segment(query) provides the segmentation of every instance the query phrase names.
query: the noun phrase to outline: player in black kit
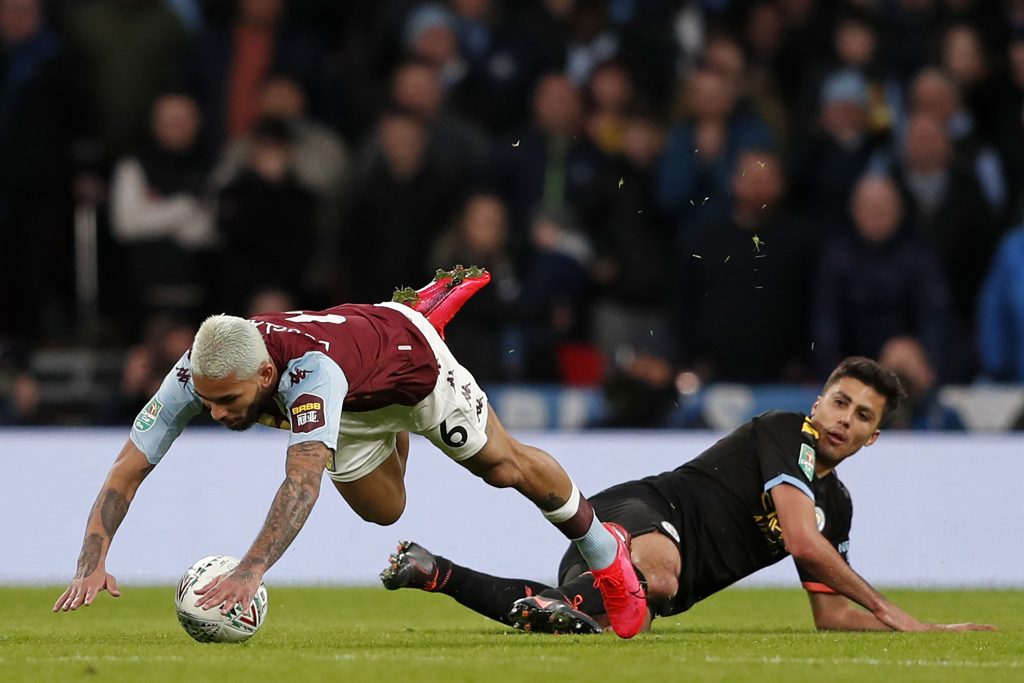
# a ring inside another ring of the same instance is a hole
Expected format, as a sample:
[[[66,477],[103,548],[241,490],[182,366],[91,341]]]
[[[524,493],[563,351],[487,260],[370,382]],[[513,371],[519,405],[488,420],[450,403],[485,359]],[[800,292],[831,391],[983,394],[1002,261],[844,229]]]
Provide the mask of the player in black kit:
[[[877,441],[880,427],[903,395],[897,377],[868,358],[854,357],[844,360],[828,378],[809,415],[774,411],[755,417],[689,462],[672,471],[611,487],[590,498],[600,518],[622,526],[632,537],[632,560],[647,582],[648,626],[654,617],[674,615],[735,582],[790,555],[795,560],[803,586],[808,592],[816,628],[838,630],[993,630],[988,624],[923,624],[886,599],[846,564],[852,513],[850,494],[833,471],[841,461]],[[559,570],[559,586],[553,588],[533,581],[493,577],[462,567],[409,541],[401,543],[380,578],[388,589],[414,588],[443,593],[481,614],[523,630],[550,633],[598,633],[607,624],[600,596],[584,561],[574,547],[565,552]]]

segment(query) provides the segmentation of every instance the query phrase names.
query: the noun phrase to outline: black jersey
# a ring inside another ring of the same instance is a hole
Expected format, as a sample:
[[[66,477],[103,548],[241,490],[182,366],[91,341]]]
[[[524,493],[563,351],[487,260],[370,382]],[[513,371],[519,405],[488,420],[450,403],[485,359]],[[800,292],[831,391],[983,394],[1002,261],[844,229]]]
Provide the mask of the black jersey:
[[[774,411],[760,415],[733,431],[693,460],[676,469],[638,482],[647,486],[666,502],[667,520],[677,529],[683,567],[677,596],[660,610],[663,615],[676,614],[731,584],[787,556],[770,491],[779,484],[793,485],[814,500],[818,528],[846,560],[853,506],[848,491],[833,472],[821,478],[814,477],[815,448],[818,436],[809,419],[800,414]],[[806,589],[825,593],[831,590],[798,565],[799,575]]]

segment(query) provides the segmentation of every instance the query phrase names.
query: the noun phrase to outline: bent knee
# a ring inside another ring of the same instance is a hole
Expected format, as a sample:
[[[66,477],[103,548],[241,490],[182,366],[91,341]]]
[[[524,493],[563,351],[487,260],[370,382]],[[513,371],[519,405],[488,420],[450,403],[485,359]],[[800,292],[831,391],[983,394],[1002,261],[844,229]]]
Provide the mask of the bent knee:
[[[386,502],[382,504],[378,502],[370,506],[361,506],[357,508],[353,506],[354,511],[365,521],[373,523],[381,526],[390,526],[397,522],[401,517],[405,508],[406,500],[403,491],[402,495],[393,497]]]
[[[645,576],[647,587],[647,594],[648,600],[654,603],[670,600],[675,597],[678,590],[678,578],[669,574],[659,572],[655,572]]]
[[[377,510],[362,512],[358,512],[359,516],[365,521],[373,523],[382,526],[388,526],[392,525],[398,521],[404,511],[404,505],[400,508],[381,511]]]

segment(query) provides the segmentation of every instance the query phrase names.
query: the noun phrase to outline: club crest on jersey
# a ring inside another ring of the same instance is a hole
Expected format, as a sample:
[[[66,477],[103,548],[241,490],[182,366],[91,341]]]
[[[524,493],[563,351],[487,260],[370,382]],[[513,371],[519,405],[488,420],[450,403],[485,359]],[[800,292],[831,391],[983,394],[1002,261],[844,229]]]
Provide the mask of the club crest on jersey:
[[[292,404],[290,411],[291,427],[293,432],[298,433],[310,432],[325,425],[325,415],[324,402],[321,397],[311,394],[301,394]]]
[[[798,465],[809,481],[813,481],[815,469],[815,452],[813,448],[806,444],[801,444]]]
[[[155,396],[140,412],[136,418],[134,424],[135,429],[140,432],[144,432],[150,430],[156,422],[157,418],[163,407],[160,401]]]
[[[825,527],[826,519],[824,511],[821,507],[815,506],[815,515],[816,527],[819,532],[823,532]]]

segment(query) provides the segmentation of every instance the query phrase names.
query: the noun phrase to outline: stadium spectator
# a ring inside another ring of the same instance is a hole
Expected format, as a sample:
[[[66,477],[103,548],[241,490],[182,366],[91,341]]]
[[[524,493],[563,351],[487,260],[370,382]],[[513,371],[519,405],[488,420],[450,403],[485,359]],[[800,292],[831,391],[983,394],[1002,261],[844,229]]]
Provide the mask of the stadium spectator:
[[[40,389],[38,381],[31,374],[23,373],[13,378],[7,391],[0,392],[0,425],[9,426],[29,426],[46,424],[48,421],[40,409]]]
[[[568,213],[554,208],[539,210],[530,227],[530,246],[514,317],[520,337],[511,345],[522,364],[512,379],[545,382],[567,381],[567,374],[575,370],[585,377],[594,378],[595,368],[569,367],[573,361],[571,348],[566,356],[567,345],[587,341],[587,331],[590,321],[586,304],[590,286],[590,272],[593,256],[592,245]],[[577,360],[589,364],[595,360],[588,350]]]
[[[997,106],[998,116],[996,123],[995,135],[1007,172],[1011,198],[1010,206],[1012,215],[1017,216],[1021,215],[1022,193],[1024,186],[1024,117],[1022,113],[1024,109],[1024,30],[1019,30],[1007,47],[1008,81]]]
[[[752,90],[757,91],[761,83],[783,102],[777,64],[783,43],[783,28],[781,11],[776,3],[769,1],[752,3],[744,19],[741,29],[743,45],[748,57],[748,76],[752,83]],[[788,129],[790,113],[787,106],[785,114]]]
[[[533,97],[532,121],[507,139],[498,140],[491,168],[493,187],[505,201],[509,210],[511,248],[521,256],[527,251],[528,227],[537,210],[548,209],[570,213],[573,220],[590,226],[596,208],[608,188],[599,185],[597,181],[607,177],[607,158],[584,133],[583,100],[580,92],[564,75],[551,73],[540,80]]]
[[[668,426],[669,415],[678,405],[679,392],[676,387],[674,367],[668,355],[660,347],[665,346],[641,343],[635,347],[620,347],[619,352],[613,358],[613,364],[602,385],[602,394],[604,401],[604,411],[598,420],[590,427],[623,429],[660,428]]]
[[[735,88],[720,74],[705,68],[693,72],[685,83],[687,114],[685,119],[671,126],[658,173],[658,196],[661,207],[673,217],[677,233],[681,235],[712,216],[727,212],[731,207],[729,188],[738,157],[749,149],[771,149],[774,144],[771,132],[755,111],[738,109]]]
[[[559,50],[540,44],[540,37],[534,34],[533,27],[507,8],[504,3],[493,0],[453,0],[451,4],[460,53],[464,60],[467,75],[445,96],[453,111],[462,121],[472,120],[493,135],[505,133],[528,117],[529,93],[540,74],[561,66]],[[542,3],[530,3],[530,8],[543,12]]]
[[[251,131],[243,170],[218,195],[217,230],[225,247],[219,255],[216,271],[218,282],[217,290],[222,310],[243,313],[253,290],[271,287],[281,289],[292,295],[308,294],[306,276],[309,266],[316,259],[315,210],[314,196],[301,185],[296,176],[294,138],[292,130],[284,120],[270,118],[262,121]],[[279,245],[286,257],[279,259],[273,268],[254,268],[254,264],[264,263],[267,245]]]
[[[441,85],[439,74],[431,65],[422,61],[406,61],[397,66],[391,80],[391,104],[396,107],[420,118],[428,128],[428,156],[449,167],[446,173],[469,178],[478,176],[483,170],[490,145],[489,140],[477,126],[448,112],[446,105],[447,96]]]
[[[26,426],[47,424],[50,420],[41,409],[39,380],[27,369],[28,354],[17,344],[0,337],[0,426]]]
[[[570,33],[566,51],[565,74],[576,87],[582,88],[590,81],[594,72],[599,65],[617,57],[621,50],[621,39],[616,28],[610,21],[608,4],[607,0],[577,0],[573,4],[569,25]]]
[[[698,602],[754,572],[792,555],[810,604],[815,626],[822,630],[867,631],[949,631],[996,630],[993,626],[978,624],[930,624],[919,621],[880,594],[847,564],[853,508],[850,494],[834,472],[838,464],[876,442],[886,419],[897,405],[901,392],[897,377],[866,358],[851,358],[836,367],[807,415],[773,410],[754,418],[692,460],[672,471],[609,488],[594,497],[595,508],[633,535],[632,559],[646,580],[648,605],[647,628],[655,618],[682,614]],[[597,633],[606,623],[604,606],[580,555],[571,547],[561,559],[557,588],[534,581],[490,576],[459,565],[412,542],[402,542],[381,577],[386,589],[413,588],[446,594],[484,616],[529,632],[576,634]]]
[[[867,176],[858,182],[852,197],[850,210],[855,229],[854,234],[833,236],[824,244],[818,267],[811,305],[814,352],[818,373],[825,377],[837,360],[853,353],[877,358],[886,341],[894,337],[909,336],[918,339],[926,351],[930,363],[942,377],[948,370],[947,363],[957,357],[951,321],[952,307],[948,286],[932,248],[915,235],[912,222],[907,226],[901,197],[893,180],[883,176]]]
[[[831,73],[823,83],[820,95],[821,108],[817,128],[799,147],[795,160],[792,180],[794,199],[825,232],[832,232],[846,223],[846,211],[854,184],[866,171],[883,169],[888,159],[886,151],[886,139],[872,132],[869,120],[870,94],[868,82],[861,73],[850,69]]]
[[[246,308],[248,317],[254,317],[259,314],[276,311],[296,310],[298,306],[291,294],[281,289],[266,288],[255,291],[250,298]]]
[[[1018,227],[1005,236],[999,246],[985,279],[979,296],[977,326],[976,331],[981,373],[984,379],[1002,382],[1024,382],[1024,229]]]
[[[467,77],[468,67],[460,50],[459,41],[456,31],[456,16],[445,4],[436,2],[427,2],[414,7],[407,16],[402,34],[404,50],[408,57],[422,61],[435,70],[443,89],[446,93],[456,88]]]
[[[349,150],[343,139],[329,127],[311,118],[308,113],[308,100],[299,81],[286,74],[271,74],[263,84],[260,96],[260,111],[263,118],[279,119],[287,125],[292,138],[294,175],[298,184],[314,197],[314,248],[310,256],[309,267],[303,283],[309,290],[325,292],[337,289],[334,254],[338,251],[338,227],[342,220],[343,195],[352,169]],[[247,135],[228,144],[214,173],[215,183],[221,188],[235,180],[242,171],[253,140]]]
[[[516,327],[515,307],[521,295],[522,286],[515,269],[513,256],[508,249],[508,220],[506,207],[498,196],[486,193],[474,193],[467,198],[455,223],[439,238],[432,251],[431,263],[480,264],[491,273],[492,283],[467,302],[457,318],[449,324],[446,340],[453,353],[474,369],[474,375],[482,383],[507,380],[511,375],[510,369],[520,366],[520,360],[508,357]]]
[[[903,99],[903,85],[889,74],[885,60],[884,45],[878,30],[878,18],[870,11],[849,6],[839,9],[831,32],[831,48],[820,61],[808,70],[806,83],[801,86],[800,102],[793,114],[792,124],[796,130],[804,130],[814,126],[819,116],[821,96],[826,80],[838,73],[856,73],[863,81],[865,93],[862,105],[865,110],[866,128],[871,136],[887,137],[890,133]]]
[[[465,179],[439,157],[440,152],[429,147],[427,125],[414,114],[392,109],[384,112],[378,121],[376,137],[358,155],[338,259],[347,269],[346,300],[371,303],[380,294],[406,285],[409,277],[428,277],[436,269],[424,261],[432,245],[452,219],[461,203]],[[388,254],[387,258],[366,258],[364,254]]]
[[[621,63],[610,61],[596,66],[586,90],[589,102],[586,124],[587,133],[602,152],[610,156],[623,152],[627,114],[635,99],[633,84],[629,73]]]
[[[664,145],[665,133],[663,125],[651,115],[638,110],[627,113],[624,118],[623,151],[612,158],[604,209],[597,213],[601,220],[588,228],[596,252],[591,274],[596,288],[591,306],[593,313],[593,340],[607,358],[613,358],[623,345],[635,351],[643,349],[655,355],[671,358],[670,303],[674,268],[672,227],[668,217],[661,212],[656,200],[656,178],[657,160]]]
[[[997,86],[996,77],[982,37],[976,27],[966,23],[955,23],[946,28],[942,37],[941,67],[954,83],[964,105],[964,111],[972,120],[975,133],[986,138],[985,142],[990,144],[994,141],[989,137],[996,129],[995,124],[999,111],[1000,99],[1003,94]]]
[[[169,367],[188,350],[196,330],[195,326],[166,314],[160,313],[148,317],[143,327],[141,342],[129,348],[125,353],[119,387],[115,399],[103,403],[95,418],[103,424],[121,424],[137,415],[138,405],[143,405],[159,388]]]
[[[919,341],[911,337],[895,337],[885,342],[878,357],[879,365],[898,376],[907,395],[890,417],[889,429],[963,431],[965,427],[957,412],[939,402],[937,390],[937,375]]]
[[[1001,218],[1007,204],[1008,192],[1005,174],[998,153],[980,137],[975,119],[964,106],[954,81],[941,70],[930,68],[921,71],[910,85],[908,96],[910,108],[903,126],[903,134],[906,138],[911,118],[916,114],[927,114],[936,118],[945,128],[953,144],[953,159],[951,163],[966,174],[971,174],[981,189],[993,215]]]
[[[780,150],[787,149],[790,138],[790,124],[787,108],[774,80],[766,78],[752,79],[748,60],[739,41],[729,33],[717,32],[709,36],[704,49],[702,63],[703,67],[721,76],[735,93],[738,112],[753,113],[763,121],[770,131]]]
[[[922,239],[932,246],[938,254],[950,287],[956,312],[966,325],[973,321],[977,292],[1000,234],[1000,227],[993,217],[975,178],[969,171],[955,164],[953,143],[938,119],[924,113],[911,115],[906,131],[900,161],[894,175],[904,195],[909,217]]]
[[[888,136],[893,126],[896,109],[900,100],[900,84],[885,68],[884,45],[881,44],[877,20],[870,13],[849,9],[837,19],[833,41],[837,61],[835,70],[855,70],[865,78],[868,90],[867,113],[868,129],[872,135]]]
[[[889,72],[899,83],[907,83],[929,63],[933,56],[932,49],[943,24],[942,7],[940,3],[933,0],[897,0],[881,8],[881,19],[887,31],[887,59]]]
[[[211,163],[199,135],[201,121],[197,103],[186,93],[168,92],[159,96],[153,105],[151,119],[151,140],[135,154],[120,159],[115,167],[110,192],[111,227],[113,235],[121,249],[124,302],[135,310],[150,314],[160,311],[171,312],[188,319],[198,317],[209,303],[206,261],[216,239],[213,208],[210,204],[208,181]]]
[[[263,116],[261,101],[263,83],[273,74],[286,73],[297,79],[309,102],[308,108],[315,119],[332,120],[336,117],[341,88],[330,70],[325,48],[316,32],[289,22],[283,0],[237,0],[235,14],[227,25],[210,24],[194,43],[186,63],[187,74],[198,96],[214,144],[243,137]]]
[[[682,242],[678,253],[677,282],[673,299],[678,360],[682,367],[695,370],[704,380],[753,382],[800,381],[806,373],[806,358],[810,348],[806,305],[811,277],[806,265],[815,263],[817,236],[808,232],[804,224],[785,211],[785,181],[779,157],[772,152],[750,149],[740,154],[732,178],[733,209],[729,214],[694,228]]]
[[[81,56],[81,77],[88,85],[95,109],[97,131],[102,147],[102,158],[109,162],[135,152],[146,143],[149,130],[147,124],[154,99],[179,76],[178,67],[188,45],[188,37],[178,17],[160,0],[86,0],[71,7],[67,23],[74,46]]]
[[[1,0],[0,5],[0,191],[0,233],[3,237],[4,268],[0,269],[0,292],[32,291],[32,297],[5,296],[0,303],[0,334],[25,339],[74,340],[71,324],[73,290],[72,183],[75,142],[88,134],[88,113],[84,103],[89,94],[74,77],[75,71],[63,41],[45,19],[41,0]],[[38,256],[45,253],[48,267],[40,269]]]
[[[773,3],[778,7],[779,15],[783,28],[783,40],[776,59],[779,86],[782,90],[784,100],[788,102],[797,102],[801,91],[808,79],[808,74],[814,70],[822,56],[827,55],[831,36],[829,29],[831,14],[825,3],[802,0],[784,0]]]

